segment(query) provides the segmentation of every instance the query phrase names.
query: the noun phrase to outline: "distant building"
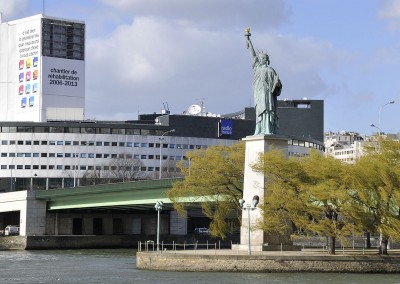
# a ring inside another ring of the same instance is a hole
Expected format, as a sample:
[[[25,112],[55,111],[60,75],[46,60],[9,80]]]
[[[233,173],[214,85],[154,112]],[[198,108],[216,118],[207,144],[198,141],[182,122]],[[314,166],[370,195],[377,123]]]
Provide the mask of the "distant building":
[[[370,145],[376,142],[376,137],[372,136],[360,135],[359,133],[353,132],[340,131],[336,133],[332,132],[326,132],[324,144],[325,144],[325,151],[326,155],[329,155],[346,163],[352,164],[357,160],[363,155],[365,154],[365,147]]]
[[[29,17],[5,23],[0,23],[0,121],[25,121],[44,122],[48,120],[84,120],[85,98],[85,23],[81,21],[61,19],[40,15]]]

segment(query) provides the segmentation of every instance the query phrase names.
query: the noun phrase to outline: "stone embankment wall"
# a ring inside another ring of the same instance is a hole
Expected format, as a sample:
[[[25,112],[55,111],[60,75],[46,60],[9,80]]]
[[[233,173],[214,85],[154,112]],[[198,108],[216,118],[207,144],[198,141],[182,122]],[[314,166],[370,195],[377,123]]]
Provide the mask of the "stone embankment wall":
[[[25,249],[26,245],[26,237],[20,236],[9,236],[5,237],[0,237],[0,250],[9,250],[14,249],[21,250]]]
[[[228,255],[193,255],[183,254],[138,252],[136,256],[137,268],[145,270],[184,271],[207,271],[230,272],[321,272],[376,273],[400,273],[400,264],[398,256],[379,256],[377,255],[349,256],[266,256]]]

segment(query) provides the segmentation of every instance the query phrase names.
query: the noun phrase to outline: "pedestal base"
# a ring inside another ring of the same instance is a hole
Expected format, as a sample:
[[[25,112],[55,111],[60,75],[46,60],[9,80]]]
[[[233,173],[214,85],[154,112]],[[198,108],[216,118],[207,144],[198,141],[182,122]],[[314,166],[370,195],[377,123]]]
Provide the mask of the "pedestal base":
[[[245,143],[245,159],[244,182],[243,198],[247,204],[251,202],[254,196],[258,195],[260,204],[263,204],[265,192],[267,189],[265,187],[265,176],[261,173],[255,172],[251,167],[258,162],[260,154],[270,151],[271,148],[283,151],[286,156],[288,155],[288,137],[276,135],[262,135],[260,136],[249,136],[244,139]],[[268,235],[260,229],[255,228],[255,226],[258,222],[262,222],[263,217],[261,210],[258,208],[250,211],[250,215],[244,210],[242,213],[241,240],[237,248],[240,250],[248,250],[249,229],[248,225],[250,216],[250,240],[251,246],[258,250],[265,250],[269,246],[279,246],[279,250],[281,245],[291,246],[290,234],[281,237],[272,235]],[[268,246],[262,245],[268,243]]]

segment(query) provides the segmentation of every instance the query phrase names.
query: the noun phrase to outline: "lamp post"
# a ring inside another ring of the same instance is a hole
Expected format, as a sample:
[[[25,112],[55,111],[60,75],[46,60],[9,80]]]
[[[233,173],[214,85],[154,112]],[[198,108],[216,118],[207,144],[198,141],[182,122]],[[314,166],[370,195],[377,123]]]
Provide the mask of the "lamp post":
[[[8,167],[10,167],[10,190],[12,193],[14,185],[13,178],[13,171],[12,173],[14,166],[15,168],[14,161],[15,157],[12,157],[11,164],[12,165]]]
[[[157,251],[159,251],[159,243],[160,227],[160,212],[162,211],[163,203],[162,201],[157,201],[154,207],[157,212],[157,246]]]
[[[159,136],[160,142],[160,151],[159,155],[160,160],[159,175],[159,179],[163,178],[162,177],[162,141],[164,138],[163,136],[167,134],[167,133],[174,132],[175,132],[175,129],[173,129],[168,131],[167,131],[162,134],[160,138]]]
[[[379,135],[381,135],[381,115],[382,109],[387,105],[396,103],[394,102],[396,101],[392,101],[388,102],[382,105],[380,108],[378,116],[378,126],[376,127],[375,125],[371,124],[371,126],[375,127],[379,129]]]
[[[381,133],[381,129],[377,126],[374,124],[370,124],[371,127],[377,128],[379,132],[378,131],[380,137]]]
[[[250,211],[251,211],[255,210],[259,202],[259,196],[255,195],[250,205],[249,203],[245,204],[245,200],[241,199],[239,200],[239,204],[243,211],[246,211],[247,209],[248,217],[248,255],[251,255],[251,238],[250,240],[251,235],[250,224],[251,224],[250,219]]]

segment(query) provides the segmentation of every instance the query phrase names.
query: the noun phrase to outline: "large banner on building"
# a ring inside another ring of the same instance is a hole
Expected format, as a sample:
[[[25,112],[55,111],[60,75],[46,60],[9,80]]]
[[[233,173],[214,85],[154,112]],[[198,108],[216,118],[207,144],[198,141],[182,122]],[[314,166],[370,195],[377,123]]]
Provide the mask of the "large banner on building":
[[[47,96],[47,95],[52,96],[52,95],[73,97],[79,97],[83,98],[85,95],[85,62],[82,60],[77,60],[49,57],[42,57],[42,93]]]
[[[17,51],[17,59],[16,63],[17,67],[16,81],[18,82],[18,88],[16,96],[17,102],[21,110],[25,109],[31,111],[38,110],[39,106],[38,102],[39,100],[41,75],[40,72],[41,30],[41,23],[40,19],[36,19],[18,24],[16,29]]]

